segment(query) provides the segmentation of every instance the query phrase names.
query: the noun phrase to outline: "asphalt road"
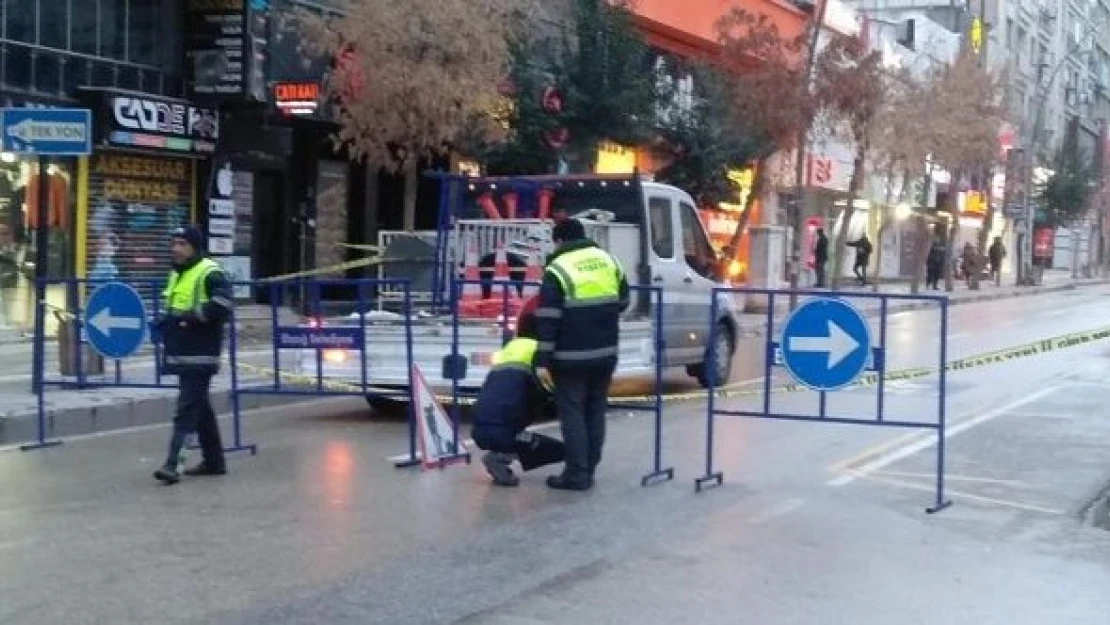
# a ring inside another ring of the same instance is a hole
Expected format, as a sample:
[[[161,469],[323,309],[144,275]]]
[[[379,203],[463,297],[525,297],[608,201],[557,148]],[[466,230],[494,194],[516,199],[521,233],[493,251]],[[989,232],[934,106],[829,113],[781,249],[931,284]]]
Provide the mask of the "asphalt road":
[[[551,492],[541,484],[548,470],[525,475],[520,489],[493,489],[478,464],[437,471],[395,470],[384,459],[405,449],[404,424],[366,419],[363,403],[323,401],[252,414],[245,435],[260,445],[259,456],[231,459],[231,475],[159,488],[148,476],[164,447],[166,428],[152,427],[82,439],[42,452],[0,451],[0,622],[7,624],[72,623],[459,623],[474,624],[616,623],[829,624],[1097,624],[1110,612],[1110,533],[1083,525],[1084,508],[1110,480],[1110,423],[1103,398],[1110,387],[1110,340],[953,373],[948,378],[947,496],[955,505],[934,516],[923,512],[934,500],[935,435],[932,431],[726,418],[715,419],[715,470],[724,471],[725,485],[696,495],[692,479],[705,473],[705,410],[700,402],[668,406],[663,427],[663,465],[676,468],[676,481],[643,488],[638,480],[651,469],[652,422],[643,416],[614,412],[598,487],[588,494]],[[1109,324],[1110,288],[1094,288],[950,309],[950,359]],[[896,314],[888,325],[888,357],[893,368],[937,363],[938,323],[934,312]],[[936,377],[888,384],[884,418],[930,423],[937,420]],[[870,386],[828,396],[828,415],[864,420],[875,419],[876,389]],[[816,415],[817,397],[799,393],[774,396],[773,411]],[[760,347],[752,341],[738,363],[737,380],[761,374]],[[746,410],[762,405],[760,396],[722,400],[720,407]],[[692,388],[676,376],[675,389]]]

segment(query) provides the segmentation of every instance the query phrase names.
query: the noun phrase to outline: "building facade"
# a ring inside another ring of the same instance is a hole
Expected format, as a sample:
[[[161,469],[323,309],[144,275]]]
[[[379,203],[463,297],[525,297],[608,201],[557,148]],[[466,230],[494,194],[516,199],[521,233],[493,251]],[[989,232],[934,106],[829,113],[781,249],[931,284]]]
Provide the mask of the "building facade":
[[[33,319],[31,284],[36,274],[35,259],[39,175],[48,176],[46,204],[47,262],[38,274],[53,279],[86,275],[93,265],[107,277],[133,270],[136,276],[147,276],[145,265],[160,263],[166,228],[189,219],[194,210],[193,162],[205,152],[194,150],[194,137],[212,149],[217,128],[209,124],[201,136],[190,137],[187,120],[158,124],[148,133],[140,128],[146,105],[184,111],[190,104],[178,98],[185,92],[178,35],[179,5],[178,0],[103,0],[96,2],[59,2],[55,0],[1,0],[0,5],[0,105],[7,107],[92,107],[97,128],[97,152],[90,158],[49,158],[45,172],[39,172],[36,160],[9,153],[0,154],[0,328],[7,332],[27,332]],[[128,231],[139,223],[160,233],[157,245]],[[66,292],[59,283],[48,290],[48,302],[59,307],[66,306]],[[127,138],[150,136],[149,146],[129,145]],[[116,159],[125,153],[135,160],[124,163]],[[125,98],[116,104],[107,93]],[[181,139],[170,148],[169,139]]]

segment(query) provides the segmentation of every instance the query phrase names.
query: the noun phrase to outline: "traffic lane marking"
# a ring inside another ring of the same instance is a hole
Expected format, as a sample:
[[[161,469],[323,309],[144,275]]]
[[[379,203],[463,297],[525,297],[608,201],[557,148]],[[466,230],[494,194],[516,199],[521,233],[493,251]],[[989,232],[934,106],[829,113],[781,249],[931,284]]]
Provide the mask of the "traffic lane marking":
[[[881,444],[865,451],[862,455],[875,456],[874,459],[827,482],[830,486],[843,486],[851,483],[857,479],[883,469],[896,462],[935,445],[938,437],[932,432],[918,435],[916,440],[890,450],[889,444]],[[945,436],[946,440],[977,426],[991,421],[1015,410],[1039,400],[1063,388],[1065,386],[1058,384],[1044,388],[978,416],[969,418],[946,428]],[[881,452],[876,453],[878,446],[887,445]]]
[[[945,491],[950,498],[1015,509],[1030,512],[1034,512],[1058,516],[1067,515],[1066,511],[1035,503],[1030,503],[975,494],[946,487]],[[858,474],[854,476],[867,481],[919,492],[935,492],[935,484],[917,483],[895,478],[884,477],[880,474]]]
[[[786,515],[802,507],[807,502],[803,499],[796,499],[792,498],[781,501],[748,518],[747,523],[754,526],[763,525],[775,519]]]
[[[951,481],[957,481],[1018,487],[1027,487],[1025,483],[1019,480],[1013,480],[973,476],[955,475],[946,472],[945,477],[946,482]],[[918,472],[900,471],[882,470],[874,472],[877,475],[898,478],[908,478],[935,479],[935,473],[929,472]]]

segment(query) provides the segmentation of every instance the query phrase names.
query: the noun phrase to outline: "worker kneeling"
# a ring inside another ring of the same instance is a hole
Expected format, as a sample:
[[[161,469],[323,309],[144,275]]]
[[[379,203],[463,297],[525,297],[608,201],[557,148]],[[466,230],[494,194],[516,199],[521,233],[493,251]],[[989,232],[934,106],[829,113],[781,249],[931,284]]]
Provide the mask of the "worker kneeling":
[[[566,448],[561,440],[525,430],[550,400],[548,392],[541,387],[534,374],[533,361],[537,346],[534,312],[537,302],[531,299],[519,315],[516,337],[493,355],[491,369],[482,387],[473,412],[472,438],[478,447],[488,452],[482,458],[483,464],[496,484],[503,486],[516,486],[519,482],[509,465],[517,459],[524,471],[564,461]]]

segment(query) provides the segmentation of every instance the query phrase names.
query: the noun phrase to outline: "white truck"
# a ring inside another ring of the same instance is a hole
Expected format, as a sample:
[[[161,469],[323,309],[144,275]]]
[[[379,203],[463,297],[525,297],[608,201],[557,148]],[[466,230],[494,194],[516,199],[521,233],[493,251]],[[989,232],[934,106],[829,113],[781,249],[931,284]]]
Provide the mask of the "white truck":
[[[380,241],[385,248],[407,238],[420,240],[427,251],[423,258],[380,267],[380,278],[414,278],[411,336],[413,360],[433,388],[450,388],[455,377],[461,389],[479,388],[487,374],[491,355],[502,346],[508,320],[460,318],[457,350],[453,350],[454,332],[451,306],[452,281],[463,277],[467,244],[476,244],[486,256],[502,245],[525,256],[529,250],[550,253],[552,217],[561,213],[582,220],[591,238],[621,261],[631,284],[662,288],[663,366],[682,368],[704,385],[709,367],[717,370],[718,380],[728,381],[736,345],[738,308],[731,297],[719,296],[717,361],[710,363],[708,346],[710,305],[718,256],[710,244],[691,197],[678,188],[633,177],[589,176],[502,178],[443,178],[444,198],[439,231],[412,233],[382,233]],[[346,317],[319,320],[322,329],[361,327],[365,350],[337,349],[298,349],[299,374],[361,384],[364,364],[367,385],[396,388],[409,384],[405,319],[399,312],[400,289],[383,287],[376,310],[358,311]],[[656,359],[654,302],[651,290],[633,288],[631,304],[622,318],[617,379],[653,375]],[[502,300],[502,286],[495,286],[488,296]]]

